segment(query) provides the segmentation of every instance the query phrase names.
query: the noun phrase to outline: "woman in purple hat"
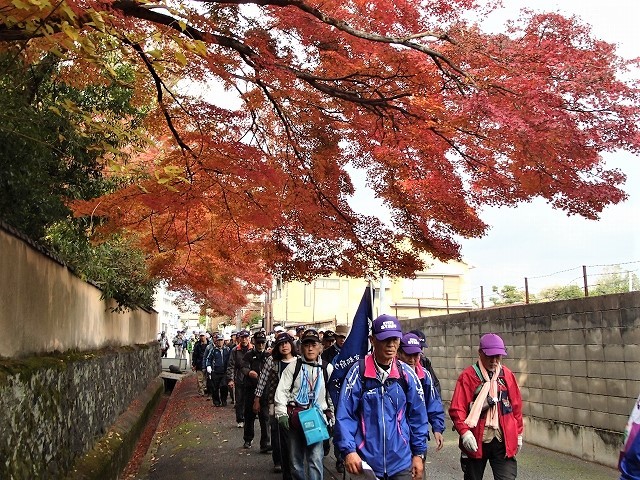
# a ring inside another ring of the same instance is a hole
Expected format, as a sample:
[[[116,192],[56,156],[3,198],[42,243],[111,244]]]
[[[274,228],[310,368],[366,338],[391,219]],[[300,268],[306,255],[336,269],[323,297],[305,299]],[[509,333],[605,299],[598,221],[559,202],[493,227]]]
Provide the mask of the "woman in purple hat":
[[[480,340],[478,361],[464,370],[458,378],[450,405],[449,414],[460,437],[459,446],[461,450],[461,464],[465,480],[482,480],[487,461],[489,461],[495,478],[507,480],[515,480],[517,476],[517,467],[516,456],[522,446],[523,427],[521,394],[514,373],[501,363],[503,356],[507,355],[503,340],[498,334],[489,333],[482,336]]]

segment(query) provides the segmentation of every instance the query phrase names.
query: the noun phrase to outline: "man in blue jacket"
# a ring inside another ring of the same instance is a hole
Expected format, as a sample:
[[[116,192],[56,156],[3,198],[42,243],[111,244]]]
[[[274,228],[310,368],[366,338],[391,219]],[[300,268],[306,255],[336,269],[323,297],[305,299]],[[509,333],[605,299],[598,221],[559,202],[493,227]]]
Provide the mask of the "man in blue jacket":
[[[353,365],[349,371],[342,386],[338,403],[334,442],[343,457],[346,471],[354,476],[363,473],[363,460],[369,465],[377,477],[392,480],[417,480],[422,478],[427,444],[428,421],[423,390],[413,368],[395,358],[403,334],[397,318],[383,314],[374,320],[370,340],[373,346],[373,353]]]
[[[620,480],[636,480],[640,479],[640,395],[636,402],[628,421],[625,431],[625,440],[619,463],[619,469],[621,473]]]
[[[223,335],[217,334],[214,337],[214,343],[207,347],[205,358],[206,371],[210,379],[210,390],[214,407],[226,406],[228,390],[226,378],[226,373],[230,356],[230,350],[224,344]]]

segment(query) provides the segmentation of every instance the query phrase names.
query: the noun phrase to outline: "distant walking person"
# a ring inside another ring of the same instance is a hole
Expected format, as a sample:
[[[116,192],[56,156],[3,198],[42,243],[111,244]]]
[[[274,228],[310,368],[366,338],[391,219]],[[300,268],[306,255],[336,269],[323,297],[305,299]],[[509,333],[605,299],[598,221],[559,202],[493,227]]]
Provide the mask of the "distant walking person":
[[[163,358],[167,357],[167,353],[169,348],[169,342],[165,332],[163,331],[162,331],[159,338],[159,344],[161,355]]]
[[[198,385],[198,392],[200,396],[205,396],[205,352],[208,345],[208,341],[204,332],[200,332],[199,341],[194,346],[192,357],[192,370],[196,372],[196,376]]]
[[[260,374],[266,362],[270,355],[266,350],[266,334],[263,332],[256,332],[253,337],[254,348],[249,351],[244,357],[242,371],[245,377],[244,384],[244,394],[243,394],[245,406],[244,411],[244,448],[251,448],[255,433],[255,419],[257,414],[261,431],[260,444],[260,449],[261,453],[266,453],[272,450],[269,439],[270,434],[268,420],[268,406],[266,400],[261,402],[259,411],[255,413],[253,407],[256,388]]]
[[[228,389],[226,374],[230,355],[230,351],[224,344],[223,336],[217,333],[214,337],[214,343],[209,347],[205,361],[207,373],[210,378],[209,388],[212,398],[212,402],[214,407],[226,406]]]
[[[250,349],[249,331],[245,330],[241,330],[237,335],[239,341],[237,345],[231,349],[227,371],[228,387],[233,390],[235,397],[235,409],[237,425],[238,428],[244,428],[244,414],[245,404],[244,393],[245,375],[242,370],[244,357]]]
[[[182,332],[178,331],[172,341],[173,347],[174,345],[175,354],[175,358],[179,358],[178,359],[182,358],[182,353],[183,343]]]
[[[619,463],[619,469],[621,473],[620,480],[640,480],[640,396],[639,396],[630,415],[625,432],[625,440]]]
[[[507,355],[503,340],[498,334],[488,333],[481,337],[478,351],[479,355],[478,361],[464,370],[457,380],[449,410],[449,414],[460,437],[459,444],[461,451],[461,465],[465,480],[482,480],[487,461],[489,461],[495,478],[502,480],[514,480],[517,476],[517,467],[516,456],[522,448],[523,425],[521,393],[514,374],[506,367],[501,364],[502,357]]]

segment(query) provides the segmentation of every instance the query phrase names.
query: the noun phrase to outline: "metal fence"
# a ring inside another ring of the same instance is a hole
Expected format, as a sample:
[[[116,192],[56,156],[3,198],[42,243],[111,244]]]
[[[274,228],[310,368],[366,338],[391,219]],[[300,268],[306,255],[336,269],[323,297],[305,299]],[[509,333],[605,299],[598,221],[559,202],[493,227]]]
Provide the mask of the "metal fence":
[[[494,291],[494,286],[478,286],[466,291],[467,297],[476,308],[487,308],[499,305],[536,303],[614,293],[621,293],[640,290],[640,260],[611,264],[583,265],[564,270],[537,276],[523,276],[520,285],[504,285],[498,286],[498,292]]]

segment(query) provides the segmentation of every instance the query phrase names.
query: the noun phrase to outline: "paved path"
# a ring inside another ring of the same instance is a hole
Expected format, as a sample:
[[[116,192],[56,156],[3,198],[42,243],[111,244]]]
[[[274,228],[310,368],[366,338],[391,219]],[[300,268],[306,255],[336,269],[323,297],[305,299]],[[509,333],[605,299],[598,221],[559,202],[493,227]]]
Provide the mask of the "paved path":
[[[190,375],[176,385],[141,467],[135,478],[146,480],[166,479],[195,480],[213,479],[218,480],[280,480],[282,475],[272,472],[273,464],[270,454],[261,454],[255,447],[249,450],[243,449],[242,429],[236,427],[233,406],[214,408],[210,400],[197,396],[195,377]],[[618,478],[617,472],[613,469],[526,444],[518,458],[519,480],[614,480]],[[441,452],[429,452],[426,467],[430,480],[462,480],[456,436],[450,428],[445,433],[445,446]],[[325,457],[325,479],[343,479],[335,472],[333,456]],[[484,479],[493,479],[488,467]],[[255,445],[259,437],[259,426],[257,421]]]

